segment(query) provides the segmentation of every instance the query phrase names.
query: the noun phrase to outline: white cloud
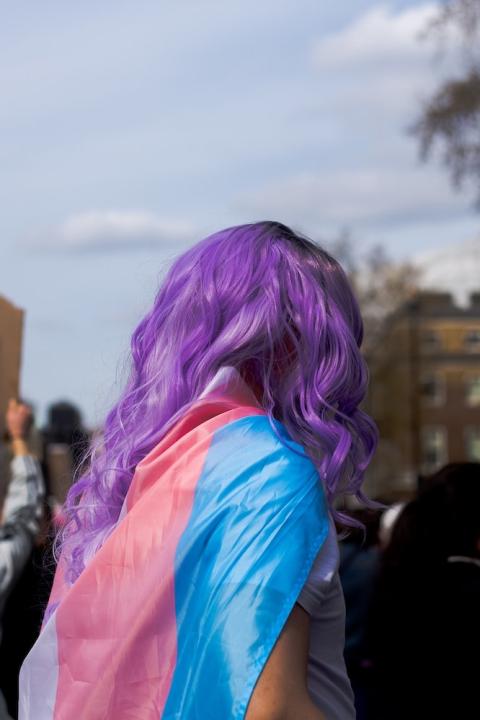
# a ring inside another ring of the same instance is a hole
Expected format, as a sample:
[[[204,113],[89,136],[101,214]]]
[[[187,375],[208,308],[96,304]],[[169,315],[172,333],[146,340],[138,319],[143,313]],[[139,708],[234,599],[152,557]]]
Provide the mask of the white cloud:
[[[66,250],[97,250],[138,249],[160,247],[182,244],[192,239],[194,230],[190,224],[184,221],[163,219],[152,213],[135,210],[128,211],[116,210],[106,210],[104,211],[89,211],[70,216],[58,227],[32,240],[30,246],[37,246]]]
[[[413,123],[420,109],[420,98],[430,93],[446,67],[435,62],[435,44],[421,41],[419,37],[439,9],[437,4],[426,3],[399,12],[383,4],[374,7],[339,30],[317,39],[311,57],[318,85],[316,111],[321,121],[318,132],[326,135],[317,154],[316,169],[286,173],[237,198],[237,207],[251,213],[275,217],[300,227],[311,227],[326,231],[345,226],[372,238],[382,232],[387,239],[390,233],[401,228],[406,232],[416,226],[417,242],[426,243],[424,227],[455,221],[468,214],[470,198],[456,193],[450,186],[447,174],[434,163],[422,164],[418,161],[416,140],[407,136],[407,127]],[[453,60],[446,56],[445,61],[451,69]]]
[[[390,119],[399,128],[412,121],[421,101],[431,93],[445,75],[455,73],[462,59],[460,34],[454,29],[445,30],[443,36],[434,34],[425,36],[425,32],[438,13],[439,5],[434,3],[425,3],[409,9],[397,11],[385,4],[377,5],[336,32],[319,38],[314,44],[311,53],[312,65],[321,83],[322,93],[331,83],[336,86],[331,100],[335,111],[352,126],[353,122],[377,124],[380,118]]]
[[[416,254],[412,259],[414,263],[421,272],[420,283],[426,289],[450,291],[459,305],[468,306],[470,292],[480,292],[480,235],[461,242],[451,243],[441,248]]]
[[[315,44],[312,51],[313,64],[318,70],[351,67],[357,68],[378,63],[398,64],[405,70],[405,64],[425,58],[431,49],[425,43],[419,42],[419,35],[438,10],[438,4],[428,3],[396,13],[386,5],[376,6],[344,28],[337,32],[319,39]]]
[[[445,178],[437,173],[431,174],[427,168],[405,167],[379,167],[369,169],[334,170],[315,173],[304,173],[284,178],[237,199],[239,207],[258,214],[283,217],[294,223],[303,225],[307,222],[315,226],[350,226],[354,228],[401,223],[417,222],[432,218],[450,217],[465,212],[465,202],[452,192]]]

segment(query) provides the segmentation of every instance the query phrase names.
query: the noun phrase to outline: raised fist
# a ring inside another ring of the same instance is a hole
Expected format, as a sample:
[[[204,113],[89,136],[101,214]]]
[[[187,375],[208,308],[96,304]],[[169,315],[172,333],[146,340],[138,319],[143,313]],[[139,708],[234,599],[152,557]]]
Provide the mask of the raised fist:
[[[10,398],[6,414],[6,427],[12,440],[21,439],[25,439],[31,426],[32,420],[32,412],[29,406],[12,398]]]

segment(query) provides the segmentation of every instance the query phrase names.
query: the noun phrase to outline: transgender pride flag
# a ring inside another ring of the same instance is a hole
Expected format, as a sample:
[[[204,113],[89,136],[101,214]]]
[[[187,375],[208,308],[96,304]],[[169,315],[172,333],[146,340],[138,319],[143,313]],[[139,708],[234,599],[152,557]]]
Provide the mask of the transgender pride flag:
[[[253,688],[308,575],[314,559],[328,533],[329,522],[325,496],[318,473],[299,445],[290,440],[280,422],[272,425],[236,371],[224,368],[191,410],[137,466],[118,524],[72,586],[65,586],[58,568],[50,602],[58,604],[24,663],[20,677],[20,720],[239,720],[244,717]]]

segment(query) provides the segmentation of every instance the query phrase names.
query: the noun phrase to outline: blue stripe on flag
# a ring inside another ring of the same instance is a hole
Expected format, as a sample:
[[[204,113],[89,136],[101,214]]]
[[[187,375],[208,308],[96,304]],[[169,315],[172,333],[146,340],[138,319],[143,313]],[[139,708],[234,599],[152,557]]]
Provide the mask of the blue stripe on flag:
[[[243,718],[255,683],[307,577],[316,555],[328,533],[329,521],[324,491],[314,465],[304,454],[301,447],[289,439],[281,423],[276,423],[277,430],[292,447],[287,448],[276,435],[265,415],[240,418],[216,431],[197,485],[192,512],[177,548],[175,562],[175,584],[177,631],[177,661],[167,702],[162,716],[163,720],[239,720]]]

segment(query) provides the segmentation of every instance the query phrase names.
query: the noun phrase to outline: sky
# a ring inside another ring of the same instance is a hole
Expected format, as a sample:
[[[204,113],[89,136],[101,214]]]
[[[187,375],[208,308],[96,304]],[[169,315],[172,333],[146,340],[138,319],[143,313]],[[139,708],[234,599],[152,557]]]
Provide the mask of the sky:
[[[3,4],[0,33],[0,293],[25,310],[21,394],[34,404],[41,425],[49,403],[63,398],[79,404],[87,424],[99,424],[120,393],[125,378],[131,332],[146,312],[168,263],[185,247],[221,227],[268,218],[280,220],[326,244],[346,229],[360,251],[379,242],[398,260],[479,238],[480,216],[472,210],[473,193],[453,191],[438,158],[427,164],[420,162],[416,143],[406,130],[417,116],[421,103],[450,69],[431,43],[418,37],[437,7],[432,3],[398,1],[383,3],[356,0],[328,4],[313,0],[180,0],[143,0],[70,3],[50,1]]]

